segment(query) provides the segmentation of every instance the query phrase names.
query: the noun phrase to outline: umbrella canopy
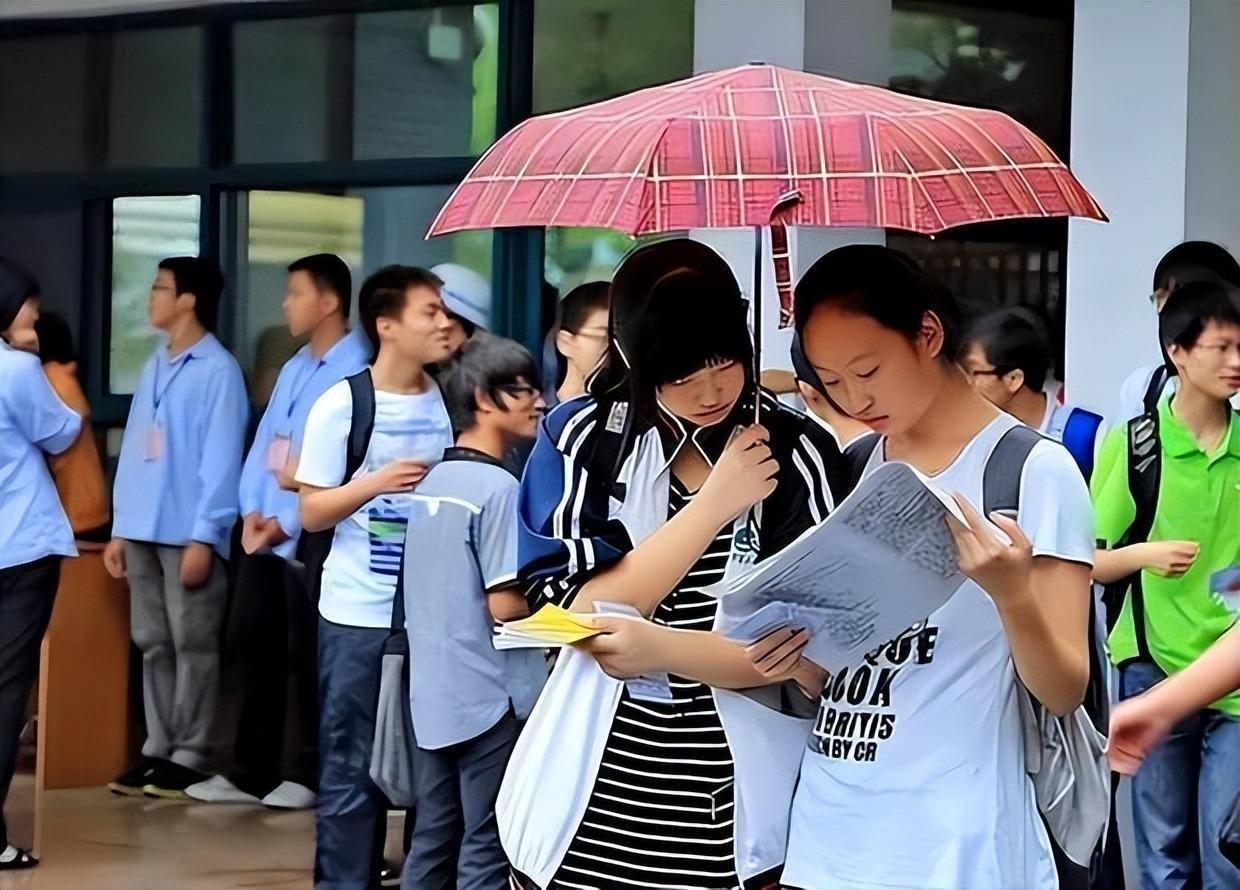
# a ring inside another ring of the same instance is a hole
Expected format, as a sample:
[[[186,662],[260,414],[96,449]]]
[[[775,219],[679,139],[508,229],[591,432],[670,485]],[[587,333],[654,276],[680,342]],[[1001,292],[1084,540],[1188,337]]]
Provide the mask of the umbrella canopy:
[[[465,229],[562,226],[604,227],[635,235],[700,228],[766,226],[780,197],[795,190],[802,199],[787,210],[783,221],[792,226],[886,227],[931,234],[959,225],[1005,219],[1074,216],[1106,220],[1101,208],[1042,140],[1002,112],[969,108],[898,94],[889,90],[773,66],[753,64],[702,75],[571,110],[528,119],[494,144],[450,197],[432,225],[428,237]]]

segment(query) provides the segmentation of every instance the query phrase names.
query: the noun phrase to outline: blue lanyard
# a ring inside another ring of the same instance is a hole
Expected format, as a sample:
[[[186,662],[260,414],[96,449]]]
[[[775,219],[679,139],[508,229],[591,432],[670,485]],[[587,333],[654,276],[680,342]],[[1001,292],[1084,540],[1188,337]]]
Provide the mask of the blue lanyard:
[[[291,419],[292,415],[301,396],[312,381],[317,373],[326,363],[325,359],[320,359],[310,373],[305,378],[296,389],[289,400],[286,412],[286,419]]]
[[[187,354],[172,373],[163,388],[159,388],[159,362],[156,363],[152,393],[152,402],[153,406],[152,415],[153,419],[157,418],[159,407],[168,390],[177,377],[190,362],[193,358],[193,354]]]

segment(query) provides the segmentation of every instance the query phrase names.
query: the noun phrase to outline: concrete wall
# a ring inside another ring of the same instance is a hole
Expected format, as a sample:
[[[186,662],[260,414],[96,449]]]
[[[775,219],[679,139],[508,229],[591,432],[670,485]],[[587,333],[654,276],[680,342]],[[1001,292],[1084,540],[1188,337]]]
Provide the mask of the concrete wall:
[[[1185,227],[1185,238],[1217,241],[1240,257],[1240,0],[1191,0],[1189,39]]]
[[[1070,399],[1108,413],[1114,411],[1120,384],[1133,367],[1158,360],[1155,315],[1148,301],[1154,265],[1167,249],[1185,238],[1185,183],[1190,3],[1186,0],[1076,0],[1073,60],[1071,160],[1073,169],[1109,215],[1109,225],[1072,219],[1069,226],[1066,361],[1067,392]]]
[[[699,73],[757,61],[855,80],[886,84],[888,67],[890,4],[888,0],[695,0],[694,70]],[[790,231],[790,246],[796,279],[822,254],[845,243],[886,241],[882,230],[800,228]],[[790,369],[791,330],[778,329],[778,300],[768,246],[763,276],[763,367]],[[728,259],[744,291],[752,294],[754,234],[748,230],[693,230],[692,236],[716,247]]]

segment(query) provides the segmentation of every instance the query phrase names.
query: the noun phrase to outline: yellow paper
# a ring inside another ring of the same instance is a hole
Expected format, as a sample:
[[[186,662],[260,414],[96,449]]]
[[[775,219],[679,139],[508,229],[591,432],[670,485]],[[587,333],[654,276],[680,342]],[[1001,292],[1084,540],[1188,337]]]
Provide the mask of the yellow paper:
[[[577,614],[555,605],[545,605],[534,614],[524,619],[505,623],[504,630],[505,634],[513,633],[544,641],[549,644],[571,644],[591,637],[601,633],[589,621],[588,617]]]

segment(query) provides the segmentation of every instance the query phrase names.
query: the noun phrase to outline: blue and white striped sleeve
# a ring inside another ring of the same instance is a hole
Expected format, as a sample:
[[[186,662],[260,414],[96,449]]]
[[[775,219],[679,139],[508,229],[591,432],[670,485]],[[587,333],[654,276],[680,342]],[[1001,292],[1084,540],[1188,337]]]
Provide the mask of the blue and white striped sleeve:
[[[842,460],[833,438],[810,420],[779,423],[771,432],[783,440],[776,446],[780,456],[780,476],[776,491],[768,501],[769,507],[764,507],[764,521],[760,559],[778,552],[798,538],[802,533],[824,521],[835,506],[834,491],[840,487]]]
[[[518,509],[518,546],[519,578],[532,611],[548,603],[568,607],[584,583],[596,572],[615,563],[633,547],[627,532],[619,521],[609,519],[610,486],[589,478],[588,463],[592,438],[596,425],[596,404],[590,399],[580,399],[559,406],[544,419],[521,481]]]

